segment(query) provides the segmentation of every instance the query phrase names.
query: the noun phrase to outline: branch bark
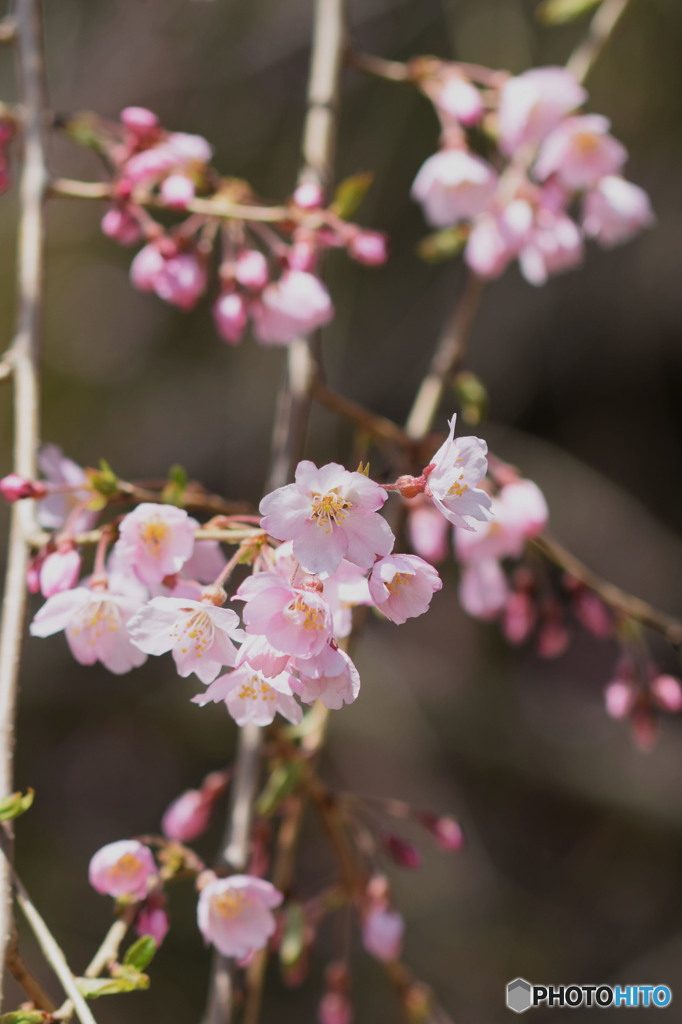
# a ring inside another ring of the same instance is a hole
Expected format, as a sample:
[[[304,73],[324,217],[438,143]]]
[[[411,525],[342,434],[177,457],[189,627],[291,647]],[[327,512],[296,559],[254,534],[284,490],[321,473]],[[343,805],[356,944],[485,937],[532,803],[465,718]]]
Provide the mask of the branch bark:
[[[39,342],[42,310],[45,226],[43,207],[47,182],[44,130],[47,108],[40,0],[18,0],[16,10],[17,52],[24,116],[24,160],[20,184],[20,214],[18,246],[17,294],[18,298],[16,333],[6,357],[14,384],[14,418],[13,471],[32,480],[36,475],[36,456],[39,433]],[[20,657],[24,632],[26,600],[26,572],[29,554],[26,538],[35,531],[35,512],[31,500],[15,503],[12,510],[2,620],[0,624],[0,797],[13,790],[14,729]],[[7,860],[3,859],[0,865],[0,964],[4,964],[7,945],[11,930],[11,906]]]

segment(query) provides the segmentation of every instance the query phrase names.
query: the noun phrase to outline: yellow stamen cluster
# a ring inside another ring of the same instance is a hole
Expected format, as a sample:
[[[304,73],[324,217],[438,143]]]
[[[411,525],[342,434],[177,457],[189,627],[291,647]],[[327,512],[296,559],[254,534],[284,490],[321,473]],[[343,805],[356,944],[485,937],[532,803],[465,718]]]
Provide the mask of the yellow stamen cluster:
[[[140,527],[140,536],[147,549],[152,556],[157,557],[160,555],[162,542],[169,532],[169,525],[157,516],[152,516]]]
[[[468,488],[468,484],[462,484],[461,482],[464,478],[463,472],[452,485],[447,492],[448,495],[454,495],[457,497],[461,497]]]
[[[352,508],[352,504],[340,496],[335,489],[323,495],[316,492],[311,496],[313,500],[311,518],[320,526],[324,528],[326,533],[330,533],[333,526],[342,523],[348,512]]]
[[[275,691],[257,675],[253,675],[250,679],[248,683],[243,684],[238,694],[239,699],[257,700],[259,696],[264,702],[270,702],[275,700]]]
[[[212,901],[213,909],[222,917],[228,919],[234,919],[240,915],[248,904],[246,894],[240,890],[228,890],[215,896]]]
[[[391,595],[392,594],[398,591],[400,587],[405,585],[413,578],[413,574],[401,572],[395,574],[390,582],[386,582],[385,585]]]
[[[190,645],[194,647],[194,655],[200,659],[213,642],[214,632],[212,621],[209,615],[204,611],[198,611],[193,615],[180,628],[177,623],[170,634],[176,642],[181,642],[186,645],[181,647],[182,653],[187,653]]]
[[[301,624],[305,630],[317,630],[322,631],[326,629],[324,618],[324,614],[322,610],[310,606],[300,594],[287,608],[288,612],[294,614],[298,613],[303,614],[304,619]]]
[[[120,628],[120,619],[117,608],[108,601],[92,602],[87,605],[79,619],[79,625],[73,625],[73,632],[77,637],[83,630],[88,634],[91,646],[95,646],[97,642],[102,636],[104,631],[115,632]]]

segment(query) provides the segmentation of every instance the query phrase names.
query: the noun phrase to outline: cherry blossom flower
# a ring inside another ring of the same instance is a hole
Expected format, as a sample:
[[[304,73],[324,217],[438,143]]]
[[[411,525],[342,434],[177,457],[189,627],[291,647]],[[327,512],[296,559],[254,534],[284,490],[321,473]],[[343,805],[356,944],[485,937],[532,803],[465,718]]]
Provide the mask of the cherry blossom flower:
[[[518,76],[510,78],[502,87],[499,108],[500,147],[508,157],[523,147],[537,146],[561,123],[567,114],[581,106],[587,98],[587,94],[571,72],[561,67],[544,67],[530,70]]]
[[[259,300],[254,302],[251,310],[255,337],[264,344],[287,344],[299,337],[307,335],[317,328],[326,324],[333,318],[334,308],[327,289],[317,277],[302,270],[291,269],[286,271],[278,281],[271,283],[264,288]]]
[[[201,707],[209,703],[224,702],[231,716],[240,727],[250,723],[260,726],[270,725],[277,713],[296,725],[302,720],[302,710],[293,696],[293,678],[287,671],[274,676],[267,676],[245,663],[217,679],[204,692],[191,699]]]
[[[439,88],[431,91],[434,104],[441,118],[451,118],[468,127],[477,123],[484,114],[484,106],[480,91],[469,81],[460,75],[452,74],[447,76]]]
[[[159,655],[171,651],[180,677],[186,677],[193,673],[205,684],[212,683],[223,666],[235,665],[237,650],[234,643],[244,639],[237,614],[230,609],[218,607],[207,601],[200,601],[184,598],[160,596],[154,598],[134,615],[128,626],[133,643],[147,654]]]
[[[596,186],[601,178],[619,171],[627,159],[627,152],[624,146],[609,134],[610,122],[604,116],[591,114],[567,119],[549,135],[543,144],[534,167],[534,176],[542,182],[554,173],[565,187],[571,190],[579,190]]]
[[[178,173],[169,174],[163,181],[160,190],[161,198],[165,205],[172,209],[179,210],[184,210],[195,197],[195,185],[191,178],[184,174]]]
[[[470,520],[486,521],[492,518],[490,496],[477,486],[483,481],[487,471],[487,444],[482,440],[473,436],[454,438],[456,419],[454,415],[449,424],[450,429],[448,438],[433,456],[430,465],[425,472],[427,479],[425,492],[449,521],[465,529],[474,530]]]
[[[491,502],[491,511],[494,518],[491,522],[476,524],[474,531],[455,528],[455,539],[456,553],[459,560],[465,562],[486,558],[521,557],[526,540],[538,535],[546,526],[548,518],[548,508],[544,497],[538,486],[531,480],[520,480],[502,487],[499,493]]]
[[[60,592],[71,589],[77,582],[80,574],[81,564],[81,557],[73,544],[66,542],[46,556],[40,568],[40,588],[43,595],[48,598]]]
[[[313,590],[307,590],[294,587],[276,573],[262,572],[247,578],[239,587],[234,599],[246,601],[243,617],[247,632],[264,635],[272,646],[280,652],[300,657],[308,657],[318,654],[331,636],[332,622],[331,611],[321,595]]]
[[[230,344],[237,344],[242,338],[248,319],[248,308],[247,303],[243,296],[235,291],[231,292],[227,291],[220,295],[213,308],[213,316],[217,330],[221,338]]]
[[[536,286],[544,285],[549,277],[573,268],[583,261],[584,249],[581,234],[575,222],[565,214],[553,212],[547,206],[537,211],[535,223],[526,243],[519,253],[519,263],[522,274],[529,283]]]
[[[401,953],[403,937],[405,926],[403,917],[398,912],[385,908],[372,908],[364,919],[362,931],[363,943],[366,950],[377,959],[383,962],[392,962],[398,959]]]
[[[41,447],[38,458],[38,467],[48,483],[47,494],[37,507],[37,518],[41,526],[49,530],[55,530],[63,526],[77,505],[88,502],[93,496],[85,470],[63,454],[62,450],[56,445],[49,444]],[[84,508],[70,522],[70,527],[73,532],[82,532],[92,528],[97,518],[97,514]],[[74,489],[65,491],[50,491],[50,484]]]
[[[154,290],[159,298],[185,311],[192,309],[207,287],[207,275],[205,265],[198,255],[192,252],[181,252],[165,259],[154,281]]]
[[[136,934],[141,937],[148,936],[154,939],[157,948],[161,945],[170,927],[168,912],[160,901],[160,897],[153,894],[147,900],[137,916],[135,923]]]
[[[485,620],[493,620],[505,606],[509,595],[509,587],[504,573],[498,561],[494,558],[481,558],[463,567],[459,588],[459,598],[464,610],[473,617]]]
[[[235,279],[244,289],[259,292],[267,285],[269,278],[269,272],[268,263],[263,253],[255,249],[245,249],[238,256],[235,269]]]
[[[395,624],[402,624],[409,618],[418,616],[427,611],[434,593],[441,589],[442,582],[436,569],[427,562],[415,555],[405,554],[393,554],[379,560],[375,563],[369,578],[369,590],[375,604],[379,611]]]
[[[113,593],[104,586],[98,586],[81,587],[56,593],[46,601],[31,623],[30,632],[33,636],[46,637],[63,630],[73,655],[81,664],[92,665],[98,660],[113,673],[122,674],[146,662],[146,655],[132,643],[126,627],[139,606],[139,601],[127,595]]]
[[[89,882],[97,892],[115,897],[129,896],[139,899],[145,899],[151,880],[157,877],[157,867],[152,854],[148,847],[136,840],[121,840],[106,845],[94,854],[89,865]]]
[[[114,205],[104,215],[101,222],[101,229],[105,235],[120,244],[125,246],[134,245],[139,242],[142,236],[142,230],[137,219],[126,206]]]
[[[192,841],[204,833],[209,826],[213,805],[212,796],[200,790],[188,790],[183,793],[170,804],[163,815],[161,826],[163,834],[169,838],[183,843]]]
[[[586,194],[583,205],[582,220],[583,230],[587,236],[595,238],[602,246],[609,248],[627,241],[644,228],[652,225],[655,219],[649,198],[646,192],[636,185],[617,176],[609,175],[602,178],[592,190]]]
[[[350,704],[358,698],[360,687],[360,678],[356,668],[349,656],[343,651],[328,644],[316,657],[305,659],[296,659],[294,664],[300,678],[291,683],[295,693],[307,704],[313,704],[318,698],[327,709],[338,710],[345,704]]]
[[[425,218],[430,225],[437,228],[454,225],[460,220],[473,218],[483,212],[494,193],[497,185],[497,175],[488,163],[462,149],[448,149],[435,154],[427,159],[416,176],[411,189],[412,198],[422,205]]]
[[[283,896],[270,882],[248,875],[232,875],[231,877],[212,880],[200,892],[197,911],[199,928],[206,942],[214,945],[223,956],[242,959],[252,952],[264,947],[276,929],[275,918],[271,911],[282,903]]]
[[[385,490],[361,473],[348,471],[336,463],[327,464],[319,469],[310,460],[297,464],[295,483],[279,488],[261,500],[262,528],[279,540],[293,540],[294,555],[306,572],[332,574],[337,570],[343,558],[363,568],[369,568],[377,555],[384,556],[392,550],[394,538],[389,526],[376,511],[384,505],[387,495]]]
[[[448,553],[448,543],[449,529],[447,522],[431,500],[424,495],[419,495],[408,502],[408,513],[407,530],[411,546],[416,554],[433,564],[443,561]]]
[[[151,503],[142,503],[124,518],[120,526],[120,536],[115,546],[116,555],[131,566],[139,580],[147,585],[159,583],[166,577],[177,573],[191,556],[194,548],[194,532],[199,524],[183,510],[173,506]]]

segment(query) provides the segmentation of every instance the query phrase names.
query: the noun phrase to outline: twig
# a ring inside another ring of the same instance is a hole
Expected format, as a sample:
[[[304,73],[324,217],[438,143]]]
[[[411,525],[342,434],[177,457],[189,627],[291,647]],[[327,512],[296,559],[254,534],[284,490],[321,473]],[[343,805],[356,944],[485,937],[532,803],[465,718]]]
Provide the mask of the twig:
[[[38,0],[18,0],[16,14],[18,30],[17,49],[24,114],[24,160],[20,184],[20,209],[17,282],[18,304],[16,334],[7,357],[12,363],[14,392],[14,420],[13,471],[32,480],[36,475],[36,452],[39,433],[39,382],[38,365],[44,258],[44,200],[47,177],[43,129],[47,107],[40,6]],[[20,656],[23,637],[26,601],[26,574],[29,552],[25,539],[35,528],[33,501],[15,503],[12,510],[0,640],[0,797],[10,793],[13,787],[14,730]],[[0,866],[0,964],[4,964],[5,952],[11,929],[11,911],[7,867],[4,861]],[[11,829],[7,829],[8,840],[11,847]],[[2,1000],[2,989],[0,980],[0,1005]]]
[[[135,903],[126,908],[120,918],[113,922],[93,958],[84,972],[84,978],[97,978],[106,969],[110,962],[116,960],[121,945],[129,928],[132,923],[139,908],[139,904]],[[59,1009],[55,1015],[61,1020],[67,1020],[71,1018],[74,1009],[72,1000],[67,1000]]]
[[[72,1001],[76,1012],[82,1024],[97,1024],[77,985],[75,978],[68,965],[63,952],[37,909],[31,900],[27,891],[11,864],[11,845],[5,833],[0,833],[0,841],[6,862],[9,866],[18,903],[46,958],[66,993]]]
[[[369,54],[348,50],[345,56],[345,60],[348,66],[371,75],[390,81],[399,82],[412,82],[413,78],[408,64],[402,62],[389,60]]]
[[[470,271],[452,317],[446,325],[433,357],[427,374],[421,384],[406,423],[406,434],[414,440],[422,439],[430,430],[447,386],[465,358],[472,323],[479,304],[483,289],[483,281]]]
[[[412,438],[408,436],[406,432],[390,419],[378,415],[360,404],[337,393],[330,390],[317,378],[313,383],[312,394],[313,398],[322,405],[352,422],[362,430],[376,438],[395,445],[412,453],[417,446]]]
[[[39,1009],[50,1013],[55,1009],[55,1005],[49,996],[44,991],[37,979],[32,975],[19,952],[17,935],[15,934],[11,941],[7,952],[6,967],[34,1005]]]
[[[566,68],[574,73],[578,80],[583,83],[587,80],[618,22],[624,13],[629,0],[604,0],[593,17],[587,37],[583,43],[576,49],[567,62]]]

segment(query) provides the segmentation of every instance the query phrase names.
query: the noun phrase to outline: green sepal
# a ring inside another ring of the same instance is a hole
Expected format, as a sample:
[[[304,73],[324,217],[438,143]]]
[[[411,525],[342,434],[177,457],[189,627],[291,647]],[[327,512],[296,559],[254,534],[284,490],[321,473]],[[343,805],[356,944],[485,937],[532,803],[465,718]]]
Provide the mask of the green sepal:
[[[8,821],[17,818],[28,810],[32,805],[34,798],[34,790],[29,787],[25,795],[18,791],[6,797],[0,801],[0,822]]]
[[[98,511],[104,508],[112,498],[118,494],[120,489],[120,480],[105,459],[100,459],[98,470],[90,468],[86,470],[90,486],[96,493],[88,505],[89,510]]]
[[[537,19],[545,25],[558,25],[568,23],[581,17],[600,5],[604,0],[542,0],[535,12]]]
[[[433,232],[422,239],[417,246],[417,255],[426,262],[436,263],[456,257],[462,251],[468,236],[467,231],[460,227],[450,227]]]
[[[19,1010],[0,1015],[0,1024],[42,1024],[53,1019],[51,1014],[43,1011],[35,1011]]]
[[[143,971],[151,962],[157,950],[157,945],[153,937],[149,935],[144,935],[132,944],[127,950],[123,959],[123,965],[133,968],[138,971]]]
[[[305,920],[303,906],[297,902],[292,902],[287,905],[283,935],[280,946],[280,961],[285,968],[291,968],[300,960],[305,948],[304,932]]]
[[[266,816],[272,815],[283,801],[296,790],[302,779],[305,771],[305,764],[300,761],[289,761],[278,766],[273,770],[256,802],[256,810],[259,815]]]
[[[87,111],[82,111],[63,119],[59,118],[59,126],[71,140],[77,144],[104,154],[108,154],[108,147],[107,142],[110,135],[101,119],[94,113]]]
[[[487,391],[481,380],[474,374],[468,371],[462,371],[454,378],[453,387],[460,404],[462,418],[469,426],[478,426],[487,415],[489,403]]]
[[[161,494],[161,501],[167,504],[175,505],[179,507],[184,507],[185,494],[188,483],[188,475],[186,470],[181,464],[174,464],[170,469],[168,475],[168,480]]]
[[[345,220],[350,219],[354,214],[361,204],[373,182],[375,175],[371,172],[364,172],[345,178],[336,188],[330,208],[336,215]]]

